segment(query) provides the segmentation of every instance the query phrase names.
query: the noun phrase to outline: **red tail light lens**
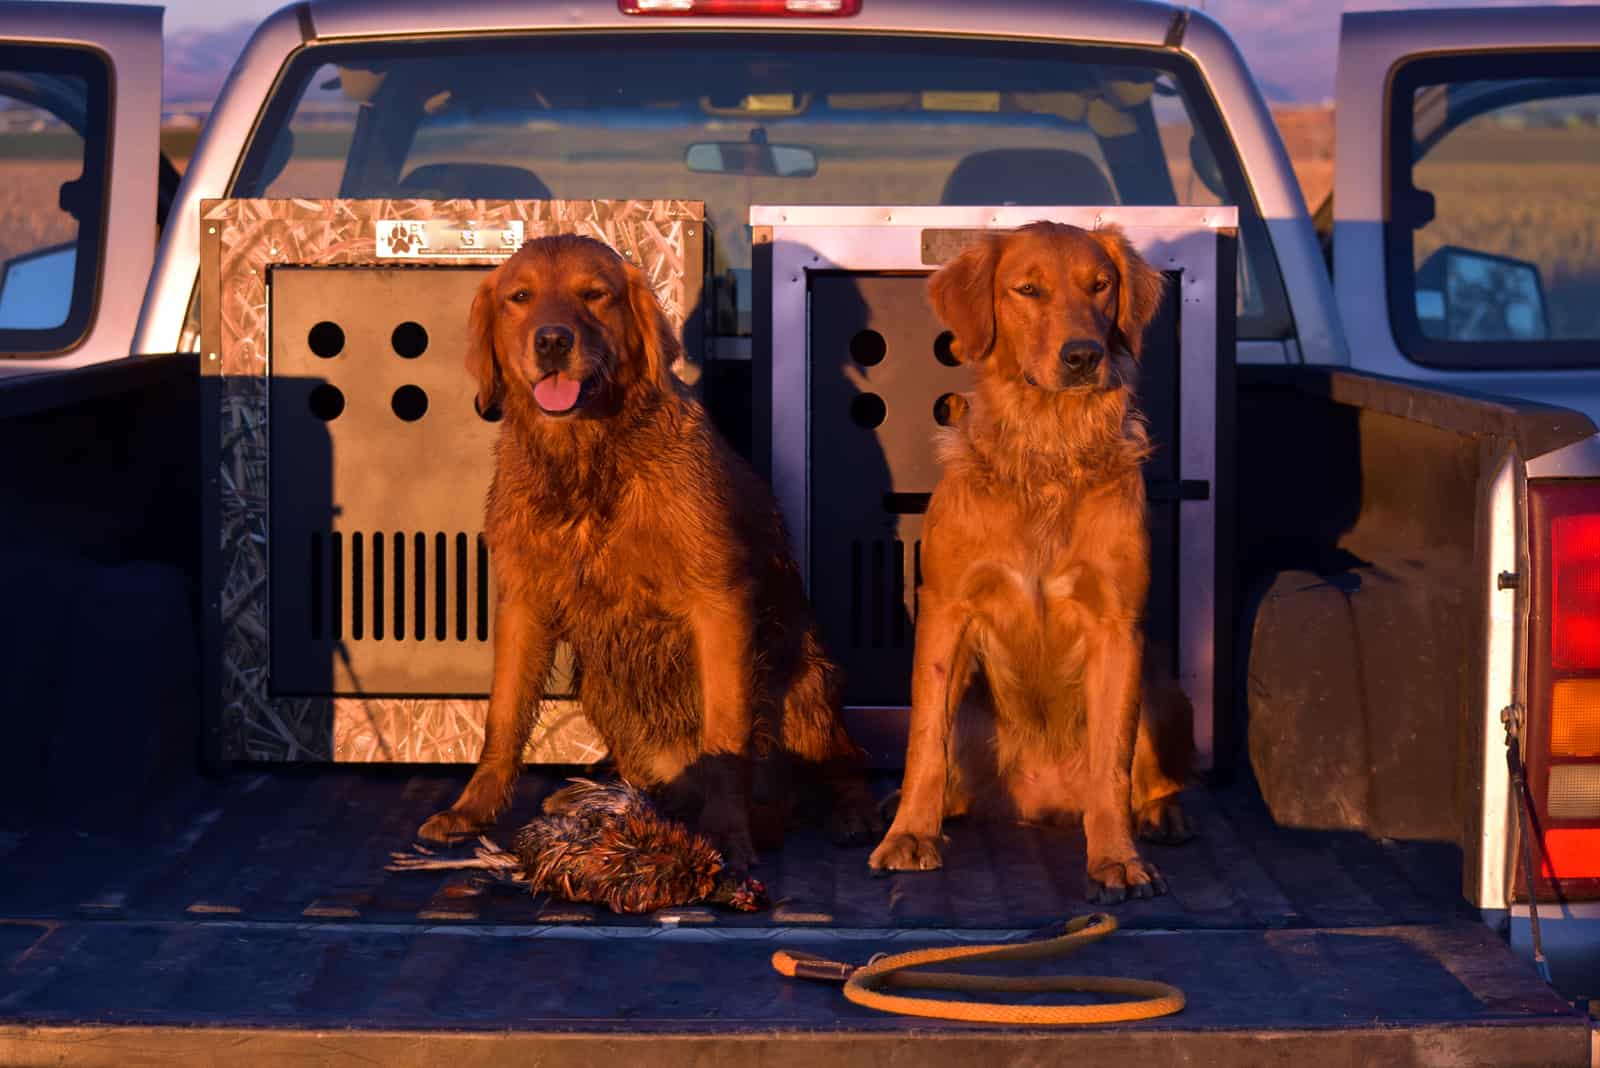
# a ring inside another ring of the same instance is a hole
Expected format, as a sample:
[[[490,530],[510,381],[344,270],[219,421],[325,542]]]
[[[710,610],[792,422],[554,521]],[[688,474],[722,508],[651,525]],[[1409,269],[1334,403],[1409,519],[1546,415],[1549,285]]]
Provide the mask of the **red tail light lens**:
[[[1558,883],[1566,897],[1600,897],[1600,482],[1575,481],[1538,482],[1529,485],[1531,586],[1526,754],[1529,786],[1533,794],[1542,848],[1539,879],[1545,884]]]
[[[1600,835],[1594,831],[1555,828],[1546,831],[1544,837],[1545,857],[1541,867],[1541,876],[1546,879],[1556,878],[1564,881],[1600,878]]]
[[[850,16],[860,12],[862,0],[618,0],[619,11],[628,15],[701,16]]]
[[[1551,665],[1558,671],[1600,668],[1600,513],[1554,515],[1550,522],[1552,629]]]

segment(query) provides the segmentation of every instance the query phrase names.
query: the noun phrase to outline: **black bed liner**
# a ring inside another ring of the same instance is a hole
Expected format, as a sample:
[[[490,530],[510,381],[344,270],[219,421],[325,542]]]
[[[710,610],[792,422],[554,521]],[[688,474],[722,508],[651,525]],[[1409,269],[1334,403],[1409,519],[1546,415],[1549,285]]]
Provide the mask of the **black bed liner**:
[[[463,776],[378,768],[240,773],[194,787],[136,831],[42,828],[0,835],[0,1062],[103,1063],[197,1059],[369,1059],[384,1063],[539,1061],[543,1064],[670,1062],[896,1064],[1073,1057],[1074,1063],[1264,1063],[1589,1064],[1589,1025],[1459,903],[1460,853],[1451,847],[1277,829],[1249,787],[1190,791],[1185,804],[1202,833],[1186,846],[1148,849],[1173,886],[1170,896],[1113,908],[1126,930],[1058,966],[1063,971],[1158,977],[1187,991],[1189,1008],[1163,1021],[1062,1033],[914,1021],[854,1008],[834,988],[780,979],[766,961],[780,944],[859,962],[880,951],[948,941],[1017,938],[1084,911],[1082,834],[1053,829],[953,826],[945,871],[878,879],[867,873],[864,849],[836,850],[811,831],[799,833],[758,871],[776,897],[773,913],[750,917],[696,909],[640,918],[516,895],[464,895],[465,873],[384,873],[383,865],[426,815],[455,796]],[[500,838],[558,779],[529,773]],[[913,1032],[928,1043],[912,1052],[901,1039]]]

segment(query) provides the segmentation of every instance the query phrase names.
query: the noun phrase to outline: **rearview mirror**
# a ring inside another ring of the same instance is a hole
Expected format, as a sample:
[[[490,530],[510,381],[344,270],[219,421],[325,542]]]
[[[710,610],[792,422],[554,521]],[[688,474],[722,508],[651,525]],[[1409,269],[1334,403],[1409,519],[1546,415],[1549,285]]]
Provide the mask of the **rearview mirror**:
[[[691,144],[685,152],[685,165],[694,173],[726,174],[788,178],[808,178],[815,175],[818,161],[815,152],[807,146],[750,142],[703,142]]]
[[[1545,297],[1538,268],[1532,263],[1454,246],[1445,246],[1433,252],[1416,272],[1415,291],[1418,325],[1426,337],[1455,341],[1536,341],[1549,339]]]

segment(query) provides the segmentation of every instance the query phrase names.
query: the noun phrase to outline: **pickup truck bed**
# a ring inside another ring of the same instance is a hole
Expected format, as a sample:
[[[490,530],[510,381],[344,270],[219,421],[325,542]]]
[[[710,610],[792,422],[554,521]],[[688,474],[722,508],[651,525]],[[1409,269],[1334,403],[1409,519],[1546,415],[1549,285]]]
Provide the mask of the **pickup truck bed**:
[[[1084,911],[1081,833],[954,824],[944,872],[874,879],[861,849],[835,850],[815,832],[799,832],[758,871],[774,894],[774,911],[749,917],[694,909],[637,919],[517,894],[463,895],[469,872],[385,873],[384,863],[426,815],[455,795],[465,772],[324,768],[241,772],[194,782],[129,826],[47,827],[0,834],[0,1013],[0,1061],[8,1064],[279,1060],[575,1064],[641,1056],[681,1063],[963,1063],[976,1056],[1017,1060],[1070,1055],[1076,1064],[1589,1064],[1589,1025],[1459,903],[1460,853],[1452,846],[1376,841],[1359,834],[1288,831],[1274,826],[1253,786],[1195,787],[1184,800],[1201,833],[1185,846],[1148,848],[1172,884],[1171,895],[1114,909],[1126,930],[1055,967],[1060,971],[1157,977],[1184,988],[1190,1003],[1181,1015],[1144,1024],[1051,1032],[918,1021],[855,1008],[833,987],[780,979],[767,961],[783,945],[853,961],[919,944],[1017,938]],[[530,772],[500,839],[561,776]],[[940,1040],[912,1048],[894,1040],[910,1031]]]

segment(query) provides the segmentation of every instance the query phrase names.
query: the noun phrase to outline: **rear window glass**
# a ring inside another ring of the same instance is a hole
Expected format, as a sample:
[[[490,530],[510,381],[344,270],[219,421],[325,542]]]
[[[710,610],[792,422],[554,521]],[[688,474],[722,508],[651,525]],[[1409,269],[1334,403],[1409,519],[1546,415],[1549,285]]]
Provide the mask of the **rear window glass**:
[[[0,356],[45,356],[71,349],[86,334],[92,313],[100,257],[106,186],[107,118],[110,108],[106,63],[99,54],[67,46],[0,46]]]
[[[309,49],[298,58],[252,148],[234,193],[239,196],[310,197],[683,198],[706,202],[718,335],[748,334],[751,318],[749,206],[756,204],[1240,205],[1243,224],[1239,295],[1241,337],[1279,337],[1289,329],[1282,291],[1263,228],[1248,206],[1238,165],[1185,61],[1162,53],[1100,47],[809,34],[793,36],[653,33],[646,35],[549,35],[488,41],[386,42]]]
[[[1394,80],[1391,101],[1389,216],[1385,226],[1392,325],[1401,349],[1419,363],[1448,367],[1503,369],[1600,365],[1600,145],[1600,52],[1575,54],[1433,56],[1404,66]]]

